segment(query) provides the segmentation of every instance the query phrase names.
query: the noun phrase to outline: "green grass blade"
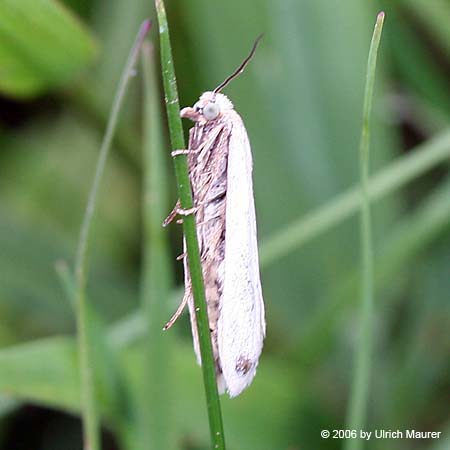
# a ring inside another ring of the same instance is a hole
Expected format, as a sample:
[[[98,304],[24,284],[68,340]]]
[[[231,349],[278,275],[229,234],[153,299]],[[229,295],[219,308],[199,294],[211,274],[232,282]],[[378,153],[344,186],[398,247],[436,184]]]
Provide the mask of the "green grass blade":
[[[167,240],[167,234],[161,225],[168,208],[167,178],[164,152],[163,151],[161,113],[159,103],[160,98],[156,78],[153,47],[145,41],[142,51],[144,82],[144,136],[143,159],[144,181],[143,203],[144,237],[144,263],[142,279],[141,303],[146,315],[146,359],[144,369],[143,402],[143,449],[174,449],[173,434],[171,429],[174,419],[171,408],[172,404],[171,371],[172,359],[171,354],[172,334],[163,332],[162,327],[170,316],[170,312],[168,308],[173,279],[169,257],[170,253]]]
[[[364,427],[366,421],[372,357],[374,295],[373,290],[373,248],[371,222],[370,201],[368,188],[369,172],[370,122],[377,57],[385,13],[381,12],[378,16],[373,35],[369,53],[363,112],[363,120],[360,147],[361,214],[361,248],[362,282],[360,333],[356,355],[353,381],[351,390],[347,424],[347,429],[360,430]],[[360,450],[364,444],[362,439],[346,439],[344,448],[351,450]]]
[[[121,77],[116,95],[114,99],[112,108],[106,131],[102,143],[93,182],[81,228],[77,251],[75,265],[76,291],[76,314],[78,345],[80,362],[80,370],[82,402],[83,436],[85,450],[99,450],[100,442],[99,421],[95,393],[91,343],[89,339],[88,320],[88,308],[85,291],[87,280],[86,269],[89,234],[96,207],[97,199],[103,173],[117,123],[121,105],[126,92],[129,81],[134,72],[134,68],[142,42],[151,24],[146,21],[141,27]]]
[[[383,241],[383,246],[376,252],[375,285],[376,289],[388,286],[404,272],[410,261],[416,260],[419,255],[436,240],[441,233],[446,230],[450,223],[450,177],[438,188],[418,207],[398,224]],[[336,331],[336,325],[347,319],[347,311],[356,305],[356,295],[359,285],[359,271],[355,268],[331,290],[334,292],[334,299],[320,307],[314,314],[301,334],[300,341],[292,351],[297,354],[298,348],[309,349],[301,354],[302,366],[308,367],[311,365],[311,355],[321,354],[319,348],[325,348],[334,338]]]
[[[195,219],[192,214],[183,218],[183,229],[186,242],[195,307],[202,365],[203,376],[206,395],[212,445],[214,449],[225,449],[225,444],[220,403],[215,375],[215,367],[212,349],[204,288],[196,230]],[[155,0],[160,32],[161,60],[170,138],[173,149],[185,149],[181,119],[179,115],[179,104],[176,80],[173,63],[169,35],[168,23],[163,2],[162,0]],[[174,160],[175,170],[177,179],[180,202],[183,209],[190,209],[193,205],[186,155],[178,155]]]
[[[321,235],[354,214],[360,208],[361,202],[360,188],[356,186],[335,197],[324,205],[303,216],[280,231],[275,232],[272,236],[263,241],[260,252],[261,267],[266,267],[315,238]],[[374,176],[370,178],[368,185],[368,193],[371,201],[383,198],[445,161],[450,157],[450,129],[447,129],[433,138],[418,147],[413,151],[399,158]]]
[[[75,295],[76,289],[73,274],[67,262],[62,260],[56,262],[55,266],[55,270],[59,278],[61,285],[66,296],[69,302],[71,307],[75,310]]]

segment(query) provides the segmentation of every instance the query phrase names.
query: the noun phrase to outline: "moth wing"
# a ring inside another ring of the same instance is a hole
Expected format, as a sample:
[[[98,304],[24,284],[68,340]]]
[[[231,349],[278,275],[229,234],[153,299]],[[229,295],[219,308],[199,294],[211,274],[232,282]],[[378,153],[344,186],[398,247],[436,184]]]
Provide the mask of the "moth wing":
[[[185,299],[187,296],[187,303],[189,311],[193,341],[194,350],[196,355],[197,363],[202,366],[199,338],[197,327],[197,323],[194,300],[192,290],[192,285],[189,270],[188,259],[186,256],[183,261],[184,267],[185,291]],[[196,126],[190,129],[189,138],[189,149],[197,149],[203,135],[203,127]],[[225,392],[225,383],[222,374],[218,371],[216,371],[216,377],[219,393],[221,394]],[[187,250],[185,238],[183,241],[183,250],[185,254]],[[200,232],[200,227],[197,223],[197,232]],[[188,158],[188,163],[192,164],[189,156]],[[190,173],[191,176],[191,167],[189,167]],[[194,201],[195,199],[195,189],[194,191]]]
[[[185,294],[188,298],[187,302],[189,311],[194,348],[198,364],[201,365],[201,358],[199,340],[196,321],[195,306],[193,296],[187,256],[183,259],[184,272]],[[194,126],[189,131],[189,138],[188,149],[194,149],[198,144],[198,136],[200,133],[198,127]],[[183,251],[185,255],[187,251],[186,240],[183,237]],[[190,154],[188,157],[188,164],[191,165]],[[193,169],[189,166],[189,173]]]
[[[224,285],[218,323],[218,349],[224,378],[230,397],[236,396],[250,384],[255,375],[259,357],[261,353],[265,334],[264,307],[260,280],[256,228],[256,222],[252,180],[252,158],[250,145],[245,128],[239,115],[233,111],[232,120],[233,126],[229,143],[226,207]]]

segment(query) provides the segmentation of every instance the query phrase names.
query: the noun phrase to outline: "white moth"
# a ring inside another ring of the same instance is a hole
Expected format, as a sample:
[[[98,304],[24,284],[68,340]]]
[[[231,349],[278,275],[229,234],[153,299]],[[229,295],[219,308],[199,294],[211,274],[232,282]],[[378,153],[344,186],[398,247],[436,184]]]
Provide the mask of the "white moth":
[[[265,333],[264,309],[259,270],[255,211],[252,181],[252,158],[250,144],[244,124],[228,98],[219,92],[235,77],[243,71],[255,51],[258,39],[249,55],[237,70],[212,92],[204,92],[195,106],[182,109],[181,116],[196,122],[190,132],[189,149],[172,152],[174,156],[183,153],[188,155],[189,172],[194,202],[194,211],[181,211],[178,204],[166,220],[165,226],[178,214],[195,213],[202,268],[219,393],[228,392],[231,398],[238,395],[253,381],[261,352]],[[196,318],[187,258],[184,253],[185,291],[183,302],[165,328],[172,325],[187,303],[189,308],[194,346],[198,363],[201,364]]]

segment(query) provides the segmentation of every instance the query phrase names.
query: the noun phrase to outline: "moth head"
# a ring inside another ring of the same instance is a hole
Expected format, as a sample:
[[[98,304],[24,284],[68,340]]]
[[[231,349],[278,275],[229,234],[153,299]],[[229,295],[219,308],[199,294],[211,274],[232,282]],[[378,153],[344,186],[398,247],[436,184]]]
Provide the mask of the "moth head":
[[[255,41],[249,54],[234,72],[230,75],[212,91],[203,93],[198,102],[191,108],[185,108],[181,110],[180,114],[182,118],[188,118],[196,122],[204,122],[213,121],[219,118],[222,114],[228,110],[232,110],[233,106],[229,99],[224,95],[219,92],[224,88],[234,79],[242,73],[252,58],[255,52],[262,35],[260,35]]]
[[[223,94],[211,92],[205,92],[191,109],[190,107],[182,109],[180,114],[182,118],[186,118],[198,122],[205,122],[217,120],[224,113],[234,108],[230,100]]]

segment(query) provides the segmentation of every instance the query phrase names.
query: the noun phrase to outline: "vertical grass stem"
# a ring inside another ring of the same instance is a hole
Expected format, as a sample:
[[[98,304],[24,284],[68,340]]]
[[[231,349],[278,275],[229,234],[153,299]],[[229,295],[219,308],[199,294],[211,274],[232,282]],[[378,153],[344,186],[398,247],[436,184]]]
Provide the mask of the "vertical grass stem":
[[[203,280],[194,215],[190,215],[183,218],[183,228],[186,245],[195,306],[203,373],[212,446],[214,449],[225,450],[225,445],[221,409],[215,374],[215,367],[212,349]],[[155,3],[159,25],[161,53],[161,62],[170,138],[173,149],[186,149],[181,121],[177,87],[170,42],[168,24],[164,5],[162,0],[155,0]],[[178,155],[174,160],[180,202],[183,209],[190,209],[193,205],[186,155]]]
[[[150,22],[145,20],[140,29],[121,77],[113,103],[105,134],[102,142],[90,193],[81,228],[78,244],[75,263],[75,291],[76,317],[81,388],[81,400],[84,450],[100,450],[100,431],[98,414],[95,396],[94,375],[91,346],[88,329],[86,294],[87,272],[87,256],[90,230],[95,212],[99,190],[103,173],[117,123],[121,105],[130,79],[134,74],[134,69],[141,45],[150,27]]]
[[[384,19],[384,12],[379,12],[371,42],[368,60],[365,91],[364,95],[363,120],[360,144],[360,172],[361,194],[361,253],[362,277],[360,328],[360,333],[356,355],[353,381],[351,390],[347,424],[348,429],[360,430],[364,427],[366,420],[370,381],[370,367],[372,362],[373,348],[373,313],[374,309],[373,276],[374,269],[369,188],[369,171],[370,121],[377,56]],[[350,450],[358,450],[362,448],[363,442],[360,438],[346,440],[345,449]]]

